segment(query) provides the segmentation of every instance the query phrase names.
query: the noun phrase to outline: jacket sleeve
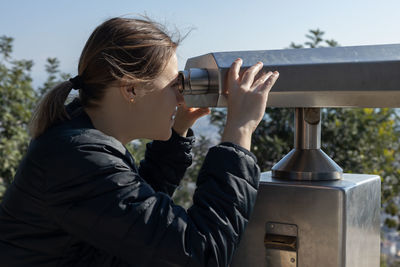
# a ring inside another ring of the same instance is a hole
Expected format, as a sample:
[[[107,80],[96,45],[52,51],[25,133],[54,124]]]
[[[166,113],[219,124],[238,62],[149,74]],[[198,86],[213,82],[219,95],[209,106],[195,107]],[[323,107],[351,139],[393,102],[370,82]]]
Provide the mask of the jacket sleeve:
[[[187,168],[191,165],[192,161],[191,151],[195,138],[191,129],[190,128],[186,137],[182,137],[173,130],[171,137],[168,141],[153,141],[147,144],[146,147],[145,158],[140,162],[139,173],[147,183],[151,185],[156,192],[163,192],[171,196],[179,185],[184,175]]]
[[[48,212],[53,221],[66,231],[99,249],[117,257],[123,261],[134,266],[227,266],[244,230],[255,202],[259,178],[259,169],[252,154],[245,150],[232,144],[226,143],[210,148],[199,175],[193,205],[188,211],[174,204],[166,193],[154,191],[138,174],[134,172],[114,155],[112,149],[105,146],[95,145],[79,145],[74,153],[63,153],[65,161],[59,164],[74,166],[60,173],[58,168],[48,172],[48,182],[46,188],[46,200]]]

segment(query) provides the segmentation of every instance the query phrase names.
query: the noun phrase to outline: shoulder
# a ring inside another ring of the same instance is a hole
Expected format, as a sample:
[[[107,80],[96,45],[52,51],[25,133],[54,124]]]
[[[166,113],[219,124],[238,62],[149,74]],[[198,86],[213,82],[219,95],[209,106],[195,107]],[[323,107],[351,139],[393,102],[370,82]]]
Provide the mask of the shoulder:
[[[78,122],[79,118],[64,122],[50,129],[41,136],[34,140],[32,140],[28,150],[28,155],[36,161],[47,170],[47,172],[53,174],[58,172],[62,176],[61,172],[73,175],[77,175],[87,171],[94,171],[100,168],[113,168],[116,166],[122,166],[129,169],[133,168],[133,159],[125,147],[119,141],[84,123]]]
[[[68,194],[63,194],[69,191],[72,195],[77,194],[81,197],[92,192],[97,192],[97,188],[106,188],[112,180],[114,176],[125,173],[125,176],[133,177],[137,172],[132,158],[124,146],[117,140],[95,129],[75,129],[66,127],[65,129],[53,129],[36,140],[32,141],[31,148],[31,157],[36,161],[36,165],[41,166],[44,181],[44,188],[42,189],[48,197],[51,196],[57,198],[72,197]]]
[[[82,147],[108,147],[108,149],[117,155],[125,155],[127,151],[124,145],[114,138],[105,134],[94,127],[89,117],[86,113],[81,105],[80,100],[76,98],[66,106],[66,110],[70,117],[70,119],[56,124],[47,130],[44,134],[31,142],[32,147],[45,148],[45,151],[56,153],[61,151],[70,152],[74,151]]]

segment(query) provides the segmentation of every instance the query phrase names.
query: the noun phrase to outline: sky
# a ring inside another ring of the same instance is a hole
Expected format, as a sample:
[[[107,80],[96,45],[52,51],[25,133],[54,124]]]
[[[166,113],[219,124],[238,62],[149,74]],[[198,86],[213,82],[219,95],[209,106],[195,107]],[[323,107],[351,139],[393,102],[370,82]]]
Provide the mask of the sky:
[[[309,0],[297,1],[290,0],[270,1],[248,0],[212,1],[208,0],[192,1],[118,0],[111,1],[101,0],[0,0],[0,36],[5,35],[14,38],[13,59],[31,59],[35,63],[32,73],[34,87],[40,86],[46,80],[45,63],[48,57],[56,57],[61,61],[60,70],[76,76],[79,57],[85,43],[94,28],[107,19],[116,16],[133,16],[145,14],[151,18],[166,25],[170,31],[178,30],[183,34],[190,32],[178,49],[179,68],[183,69],[188,58],[216,51],[257,50],[282,49],[288,47],[292,41],[298,43],[306,41],[305,34],[311,29],[322,29],[325,33],[324,38],[334,39],[342,46],[400,43],[400,0],[357,0],[313,1]]]

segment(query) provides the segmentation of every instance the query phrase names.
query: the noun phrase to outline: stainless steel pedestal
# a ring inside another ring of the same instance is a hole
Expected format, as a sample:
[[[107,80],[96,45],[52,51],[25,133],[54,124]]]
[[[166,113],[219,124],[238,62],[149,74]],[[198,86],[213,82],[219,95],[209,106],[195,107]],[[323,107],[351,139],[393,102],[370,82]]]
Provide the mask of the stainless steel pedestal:
[[[331,181],[291,181],[272,179],[271,172],[262,173],[256,204],[253,213],[237,251],[234,256],[231,266],[236,267],[256,267],[260,266],[279,267],[289,266],[306,267],[375,267],[379,266],[380,244],[380,177],[375,175],[355,174],[343,174],[343,180]]]

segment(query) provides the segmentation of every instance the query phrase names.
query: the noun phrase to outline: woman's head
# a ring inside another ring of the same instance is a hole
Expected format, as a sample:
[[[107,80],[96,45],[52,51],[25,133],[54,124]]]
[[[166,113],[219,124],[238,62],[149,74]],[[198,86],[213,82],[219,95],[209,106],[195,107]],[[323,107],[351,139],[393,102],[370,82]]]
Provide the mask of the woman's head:
[[[84,90],[80,90],[80,96],[84,106],[89,106],[94,105],[94,101],[102,98],[104,91],[111,83],[120,82],[127,84],[134,82],[141,82],[145,83],[153,81],[163,70],[174,53],[178,44],[172,40],[162,29],[161,25],[155,23],[149,20],[121,18],[113,18],[105,22],[96,28],[88,40],[84,48],[79,61],[78,74],[82,77],[84,84]]]
[[[79,62],[78,73],[84,85],[79,89],[79,96],[84,107],[93,108],[99,105],[109,89],[122,86],[129,89],[134,96],[137,92],[134,85],[144,88],[145,86],[151,90],[151,84],[158,76],[162,74],[169,62],[174,57],[178,42],[172,40],[160,25],[147,19],[113,18],[106,21],[96,28],[89,38],[82,52]],[[72,82],[64,82],[52,89],[41,101],[33,116],[30,129],[33,138],[37,137],[53,124],[69,117],[64,108],[64,103],[72,87]]]

